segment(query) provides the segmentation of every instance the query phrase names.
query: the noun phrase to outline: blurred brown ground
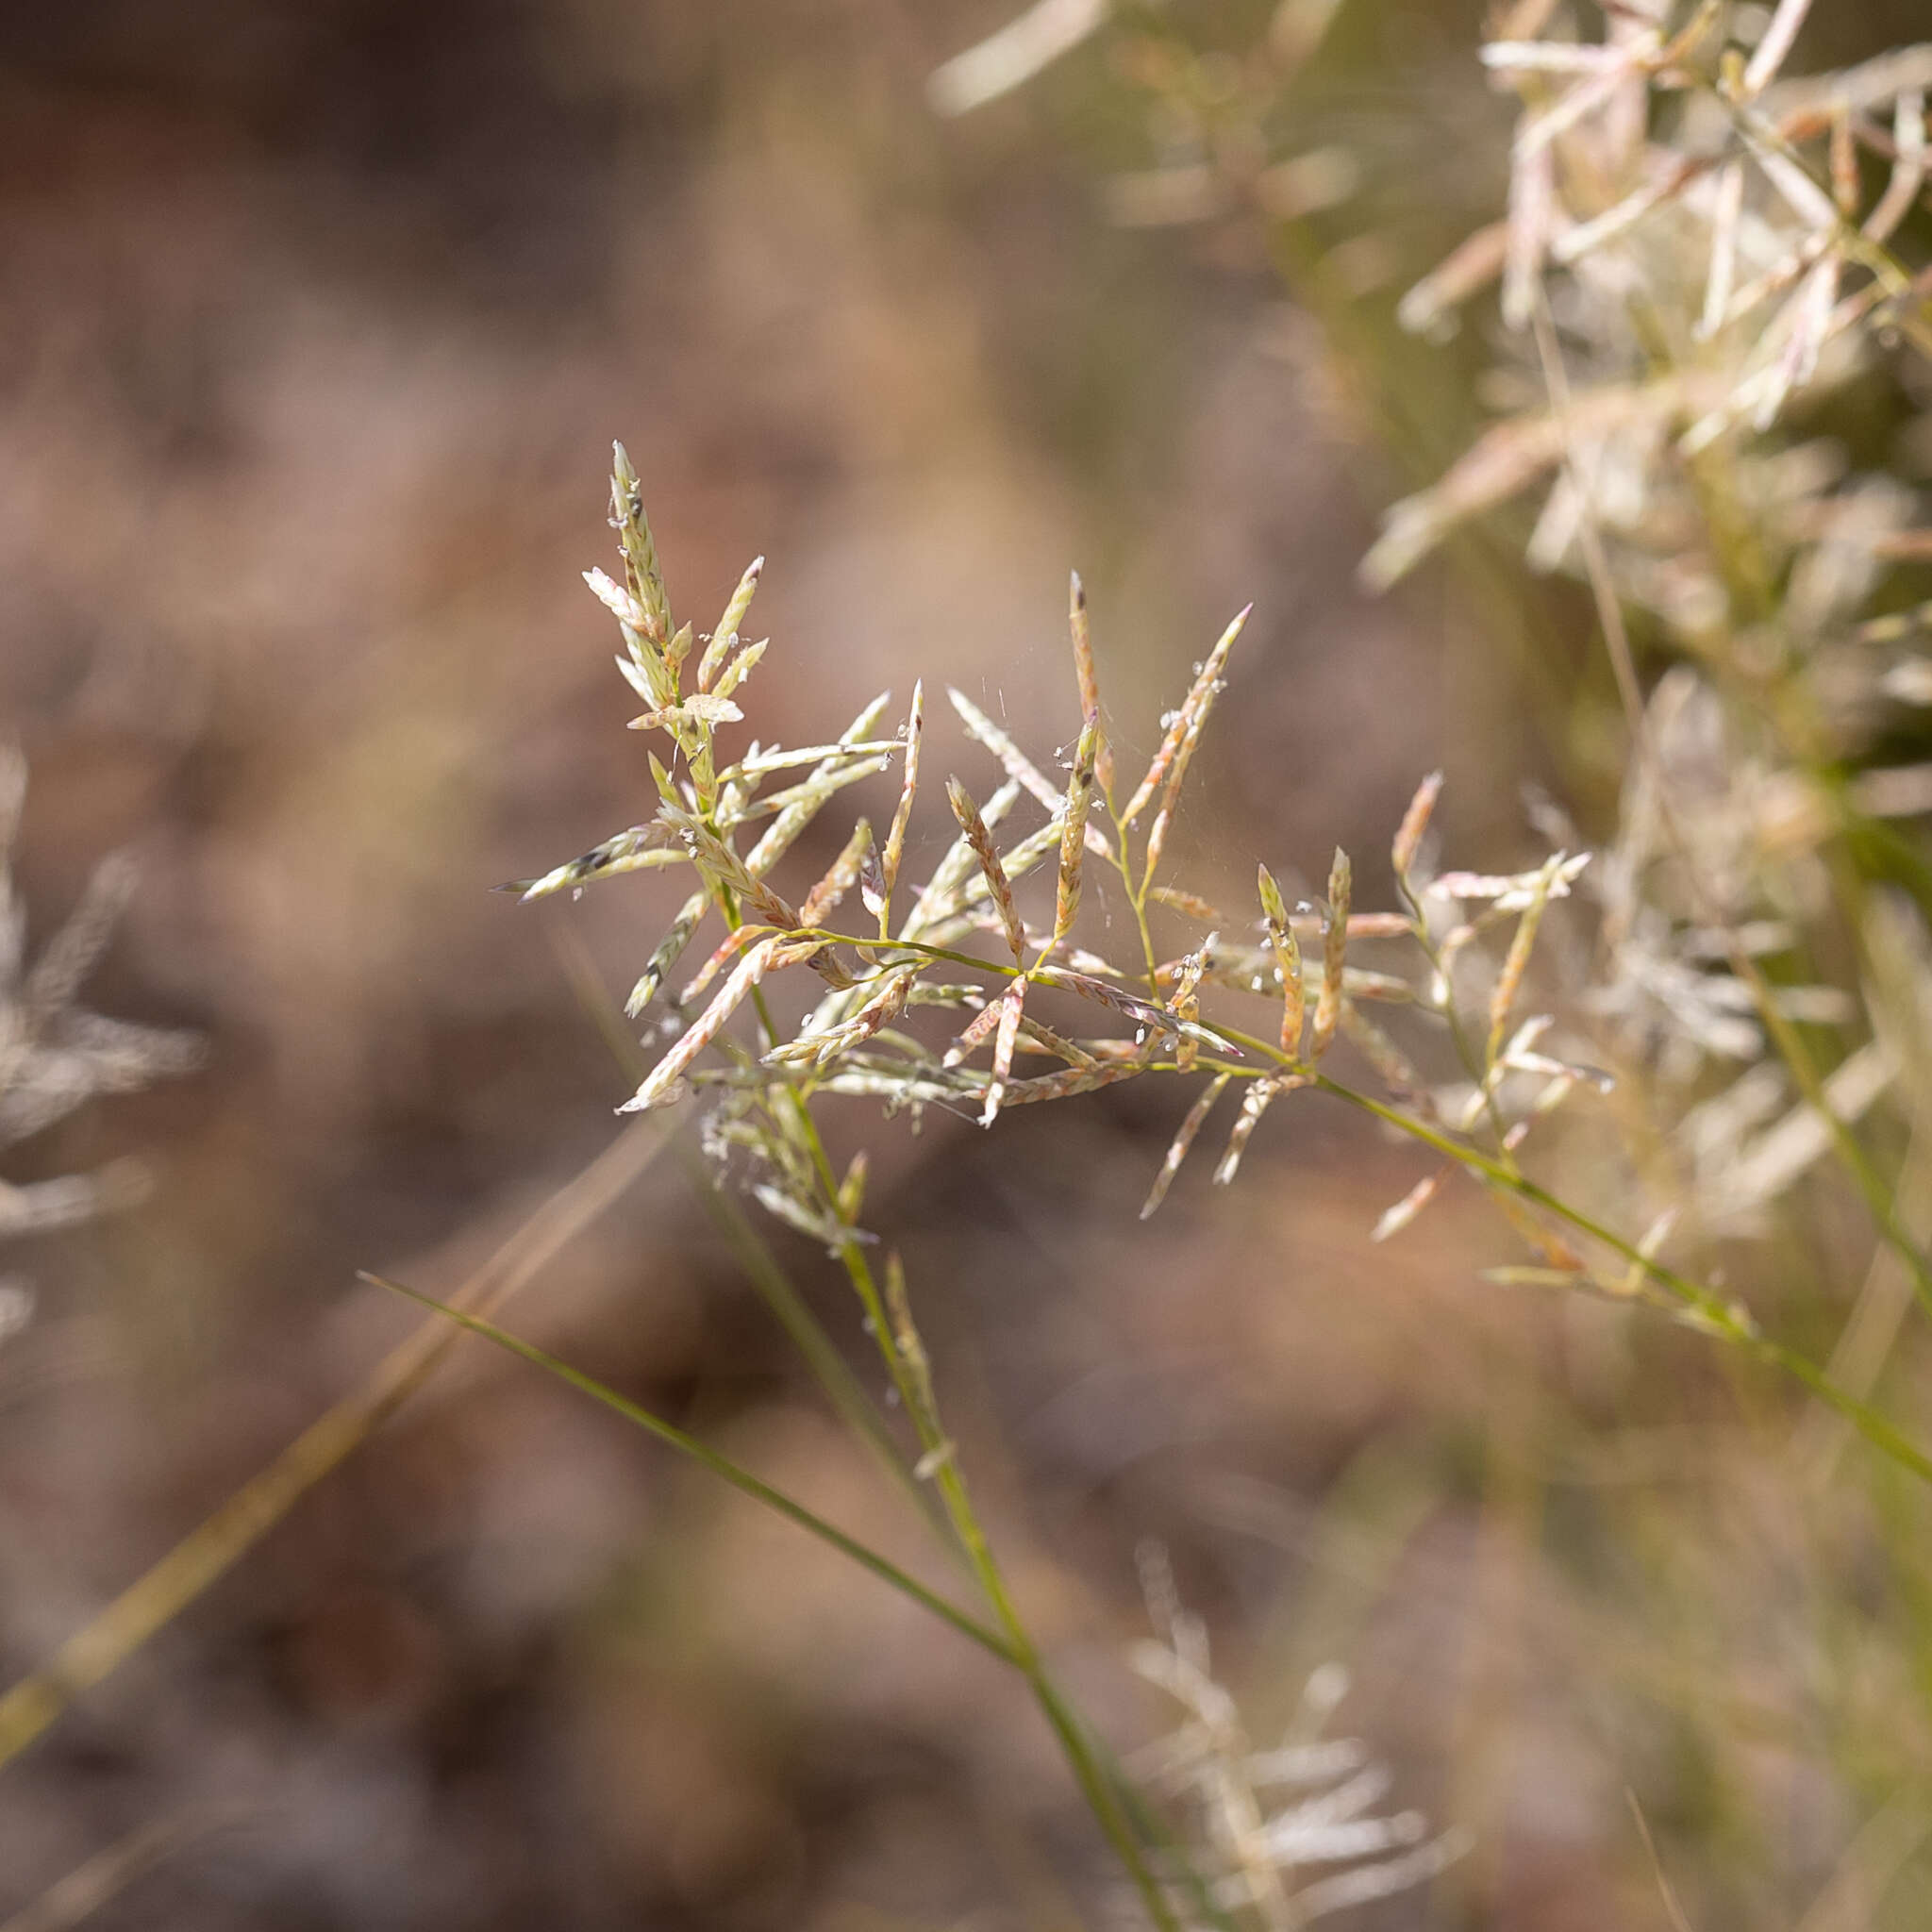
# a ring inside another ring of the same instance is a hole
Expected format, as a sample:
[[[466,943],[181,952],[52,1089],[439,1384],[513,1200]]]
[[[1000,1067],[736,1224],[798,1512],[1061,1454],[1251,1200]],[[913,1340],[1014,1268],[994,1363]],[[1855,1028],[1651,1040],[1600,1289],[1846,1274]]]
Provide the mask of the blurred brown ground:
[[[1179,243],[1108,230],[1084,167],[1031,102],[947,127],[925,117],[923,76],[1001,11],[867,0],[774,6],[507,0],[476,6],[199,2],[11,10],[0,84],[0,715],[33,761],[22,879],[42,931],[109,847],[139,855],[140,895],[96,996],[106,1010],[205,1028],[212,1058],[196,1079],[103,1107],[24,1151],[15,1178],[136,1151],[158,1185],[128,1219],[8,1257],[39,1288],[39,1321],[0,1357],[0,1657],[24,1672],[354,1381],[411,1318],[350,1277],[363,1265],[443,1291],[612,1136],[622,1084],[558,964],[568,926],[621,996],[675,902],[644,879],[536,910],[488,893],[643,815],[646,779],[583,565],[609,560],[602,483],[613,434],[638,459],[675,602],[703,620],[760,550],[760,729],[812,740],[918,673],[1072,736],[1063,574],[1084,569],[1119,713],[1152,723],[1234,607],[1258,603],[1189,836],[1299,878],[1319,878],[1335,841],[1376,852],[1420,770],[1452,764],[1451,825],[1512,820],[1508,765],[1437,612],[1359,599],[1350,576],[1371,525],[1349,452],[1280,349],[1299,326],[1239,237]],[[468,1344],[427,1394],[172,1628],[0,1776],[0,1904],[15,1906],[140,1824],[233,1802],[242,1811],[137,1880],[94,1924],[208,1928],[1051,1925],[1094,1890],[1100,1860],[1041,1726],[999,1672],[872,1585],[528,1372]],[[1618,1333],[1527,1317],[1468,1279],[1503,1239],[1459,1205],[1381,1250],[1363,1232],[1420,1169],[1319,1106],[1276,1109],[1231,1194],[1210,1198],[1202,1161],[1147,1229],[1133,1216],[1174,1123],[1172,1099],[1127,1094],[975,1129],[850,1122],[874,1149],[874,1225],[905,1248],[951,1411],[1029,1612],[1105,1725],[1128,1742],[1164,1720],[1118,1662],[1138,1628],[1133,1545],[1164,1538],[1262,1732],[1327,1657],[1357,1673],[1344,1718],[1397,1767],[1396,1799],[1475,1826],[1485,1848],[1456,1878],[1357,1923],[1593,1929],[1655,1921],[1620,1795],[1631,1760],[1672,1743],[1589,1713],[1619,1661],[1544,1574],[1529,1466],[1551,1442],[1539,1365],[1616,1378]],[[512,1324],[699,1430],[909,1561],[924,1561],[893,1499],[838,1437],[667,1162],[526,1291]],[[864,1338],[821,1256],[779,1245],[858,1363]],[[941,759],[983,780],[984,756],[946,735]]]

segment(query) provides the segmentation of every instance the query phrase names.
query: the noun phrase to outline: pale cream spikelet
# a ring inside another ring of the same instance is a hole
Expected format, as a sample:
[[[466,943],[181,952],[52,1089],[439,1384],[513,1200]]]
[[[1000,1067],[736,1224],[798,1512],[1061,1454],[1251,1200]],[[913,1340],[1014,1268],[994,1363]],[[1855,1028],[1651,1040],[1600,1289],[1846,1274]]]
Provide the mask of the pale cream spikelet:
[[[1310,1033],[1309,1059],[1319,1060],[1332,1042],[1341,1010],[1344,986],[1343,975],[1353,872],[1347,855],[1337,847],[1328,884],[1329,909],[1324,934],[1324,974]]]
[[[742,575],[703,652],[696,671],[696,684],[700,691],[708,691],[715,675],[738,642],[739,630],[750,608],[766,561],[761,556],[755,558]]]
[[[1451,1171],[1445,1167],[1437,1170],[1424,1178],[1379,1218],[1369,1237],[1373,1242],[1381,1243],[1407,1227],[1433,1198]]]
[[[1541,920],[1566,856],[1557,853],[1537,874],[1537,882],[1521,914],[1511,944],[1491,992],[1490,1007],[1490,1030],[1487,1052],[1488,1062],[1493,1069],[1501,1054],[1509,1015],[1520,991]]]
[[[1279,1043],[1282,1051],[1291,1058],[1299,1059],[1305,1020],[1306,999],[1300,946],[1278,887],[1265,864],[1257,866],[1257,889],[1267,924],[1267,935],[1282,982],[1283,1007]]]
[[[611,495],[611,523],[617,530],[625,564],[628,593],[641,611],[643,637],[660,649],[672,632],[669,604],[648,522],[642,505],[641,482],[622,442],[613,443]]]
[[[923,682],[915,680],[905,733],[905,762],[901,793],[891,824],[881,860],[879,928],[882,937],[888,932],[892,896],[903,857],[906,836],[918,786],[924,719]]]

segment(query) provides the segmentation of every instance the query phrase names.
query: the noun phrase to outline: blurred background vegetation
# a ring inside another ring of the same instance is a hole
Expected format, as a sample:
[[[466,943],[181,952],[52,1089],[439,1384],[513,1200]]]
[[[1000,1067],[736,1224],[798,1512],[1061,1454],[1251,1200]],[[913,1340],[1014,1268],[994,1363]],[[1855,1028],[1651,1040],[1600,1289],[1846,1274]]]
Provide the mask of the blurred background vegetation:
[[[94,1228],[8,1249],[37,1317],[0,1349],[0,1652],[19,1676],[362,1375],[411,1318],[351,1278],[358,1265],[446,1291],[609,1140],[625,1082],[585,1007],[586,972],[622,997],[682,890],[642,875],[558,908],[488,894],[645,814],[648,782],[582,566],[610,561],[602,485],[613,434],[632,450],[679,607],[708,610],[762,551],[760,703],[801,742],[830,735],[879,687],[954,681],[996,715],[1072,717],[1064,573],[1083,571],[1115,705],[1137,749],[1234,607],[1258,607],[1197,786],[1190,838],[1311,885],[1337,841],[1375,854],[1423,770],[1448,767],[1447,834],[1470,863],[1521,859],[1525,777],[1602,813],[1616,772],[1584,606],[1515,567],[1507,528],[1391,600],[1356,588],[1377,508],[1439,469],[1482,419],[1477,345],[1397,343],[1388,317],[1403,287],[1500,204],[1507,113],[1480,85],[1475,5],[1353,0],[1282,111],[1296,145],[1345,148],[1362,171],[1346,202],[1274,233],[1246,217],[1151,233],[1110,223],[1100,184],[1159,139],[1136,76],[1095,46],[964,122],[932,118],[926,75],[1005,16],[986,0],[493,0],[100,2],[14,16],[0,52],[0,716],[34,772],[18,872],[30,911],[51,925],[104,850],[130,847],[141,883],[99,1003],[208,1037],[202,1074],[84,1113],[18,1152],[14,1181],[139,1154],[156,1179],[146,1204]],[[1477,1283],[1508,1237],[1459,1199],[1382,1249],[1364,1231],[1421,1173],[1414,1156],[1319,1108],[1276,1110],[1227,1197],[1191,1170],[1155,1224],[1133,1218],[1175,1122],[1131,1089],[1002,1124],[851,1124],[874,1149],[873,1224],[907,1251],[946,1401],[1034,1626],[1108,1731],[1129,1744],[1165,1716],[1118,1662],[1141,1624],[1132,1551],[1160,1538],[1259,1734],[1285,1719],[1315,1664],[1349,1665],[1344,1722],[1395,1766],[1397,1799],[1474,1832],[1470,1859],[1356,1924],[1591,1932],[1670,1923],[1630,1793],[1697,1928],[1924,1924],[1932,1646],[1824,1486],[1789,1482],[1790,1412],[1678,1333]],[[0,1777],[0,1903],[11,1908],[144,1826],[183,1836],[98,1911],[102,1926],[873,1928],[1069,1924],[1099,1883],[1091,1828],[1021,1688],[913,1611],[551,1384],[475,1346],[242,1564]],[[511,1324],[709,1437],[888,1550],[910,1543],[899,1504],[833,1427],[673,1165],[661,1161],[527,1290]],[[775,1243],[856,1363],[874,1373],[835,1271],[789,1236]],[[1826,58],[1905,38],[1917,6],[1871,3],[1822,23]],[[1200,48],[1252,45],[1266,7],[1188,7]],[[928,757],[984,777],[972,746]]]

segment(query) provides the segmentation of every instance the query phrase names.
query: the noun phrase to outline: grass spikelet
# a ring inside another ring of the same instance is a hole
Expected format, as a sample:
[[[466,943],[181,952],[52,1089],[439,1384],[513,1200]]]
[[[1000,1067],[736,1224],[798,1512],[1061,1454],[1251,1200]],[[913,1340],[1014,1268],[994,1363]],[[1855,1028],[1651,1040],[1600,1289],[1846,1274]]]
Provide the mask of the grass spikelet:
[[[1051,812],[1058,809],[1062,798],[1059,791],[1021,749],[1008,734],[959,690],[949,686],[946,693],[968,734],[991,751],[1009,777],[1015,780]]]
[[[881,858],[880,905],[876,910],[882,938],[890,931],[891,904],[903,858],[906,836],[918,787],[924,719],[923,681],[915,680],[905,732],[905,758],[903,784]]]
[[[803,1033],[794,1041],[776,1047],[763,1058],[766,1064],[782,1065],[808,1062],[821,1065],[851,1050],[893,1023],[905,1009],[917,968],[905,968],[887,974],[883,985],[850,1019],[824,1031]]]
[[[665,825],[656,821],[649,824],[628,828],[536,879],[511,881],[496,890],[516,892],[526,902],[619,874],[684,862],[685,855]]]
[[[808,1239],[823,1244],[828,1253],[836,1257],[853,1241],[870,1241],[874,1238],[841,1222],[834,1214],[814,1204],[802,1201],[774,1184],[760,1183],[751,1189],[754,1197],[766,1211]]]
[[[1288,1091],[1299,1082],[1294,1075],[1283,1079],[1262,1078],[1250,1081],[1243,1094],[1240,1111],[1213,1176],[1215,1185],[1227,1186],[1236,1178],[1247,1143],[1261,1117],[1277,1093]]]
[[[970,793],[957,776],[947,777],[948,799],[956,818],[998,911],[1003,930],[1016,964],[1024,960],[1025,944],[1024,929],[1008,879],[987,824]]]
[[[862,817],[858,819],[845,847],[823,877],[811,889],[800,908],[800,923],[808,927],[823,924],[825,915],[839,905],[857,879],[874,843],[869,822]]]
[[[901,937],[909,941],[932,930],[938,923],[956,914],[969,875],[985,891],[984,880],[976,872],[972,843],[962,833],[949,847],[920,893],[901,930]],[[1000,824],[1017,801],[1022,788],[1009,779],[988,799],[980,814],[989,831]]]
[[[634,1019],[641,1014],[658,993],[667,976],[689,945],[710,903],[708,891],[700,891],[686,899],[626,999],[625,1009],[626,1016]]]
[[[1342,1007],[1344,960],[1352,884],[1352,869],[1346,854],[1337,847],[1328,884],[1329,908],[1324,933],[1324,974],[1310,1033],[1309,1059],[1319,1060],[1332,1042]]]
[[[1150,898],[1212,928],[1224,928],[1230,924],[1211,903],[1196,893],[1170,886],[1154,886],[1148,893]]]
[[[1149,1071],[1144,1061],[1135,1058],[1105,1063],[1090,1068],[1069,1068],[1061,1073],[1036,1076],[1011,1082],[1004,1089],[1002,1111],[1018,1106],[1061,1099],[1096,1091]]]
[[[772,934],[773,928],[768,925],[751,924],[739,926],[726,934],[697,973],[678,992],[675,1004],[680,1008],[689,1007],[704,991],[720,972],[749,944],[758,939]]]
[[[660,650],[672,633],[668,597],[643,507],[641,482],[622,442],[614,442],[611,491],[611,523],[618,532],[625,567],[628,591],[642,617],[641,630],[646,641]],[[640,660],[650,662],[648,652]]]
[[[697,689],[702,692],[709,690],[713,678],[738,642],[738,633],[752,602],[766,560],[761,556],[755,558],[742,575],[701,656],[696,674]]]
[[[1058,815],[1064,803],[1062,791],[1041,772],[1001,726],[957,689],[949,686],[947,693],[968,734],[992,753],[1005,771],[1050,812]],[[1089,822],[1083,831],[1088,848],[1110,859],[1111,848],[1102,832]]]
[[[1492,989],[1490,1006],[1490,1031],[1486,1058],[1493,1069],[1501,1054],[1508,1018],[1523,983],[1539,927],[1554,884],[1563,863],[1563,855],[1557,854],[1538,873],[1527,905],[1524,908],[1503,967]]]
[[[1174,1137],[1140,1214],[1141,1220],[1149,1219],[1159,1208],[1200,1130],[1232,1076],[1228,1072],[1221,1072],[1196,1099]]]
[[[1210,933],[1198,949],[1184,960],[1176,980],[1172,1001],[1174,1011],[1186,1022],[1198,1020],[1200,987],[1213,958],[1218,935]],[[1180,1072],[1191,1071],[1198,1053],[1197,1041],[1185,1036],[1177,1048],[1176,1062]]]
[[[600,568],[591,568],[582,573],[583,580],[592,592],[623,627],[641,638],[647,625],[644,610],[628,590],[615,582]]]
[[[794,908],[755,874],[747,862],[707,827],[700,819],[681,809],[666,806],[662,813],[683,837],[690,858],[715,894],[736,900],[740,910],[747,910],[766,924],[795,932],[802,923]]]
[[[876,766],[849,757],[849,749],[864,741],[890,700],[890,692],[881,692],[855,718],[842,734],[835,754],[821,760],[803,782],[764,804],[773,807],[781,796],[785,801],[744,861],[752,872],[763,876],[809,825],[833,793],[882,768],[884,758]]]
[[[1281,980],[1284,1000],[1279,1042],[1282,1052],[1299,1060],[1305,1019],[1306,1000],[1300,946],[1278,886],[1264,863],[1257,867],[1257,888],[1266,921],[1267,934]]]
[[[1100,741],[1098,708],[1088,709],[1069,780],[1062,819],[1053,944],[1056,948],[1069,934],[1078,910],[1082,893],[1082,861],[1084,854],[1084,836],[1095,785]]]
[[[1227,658],[1252,610],[1252,603],[1241,609],[1224,630],[1200,670],[1185,702],[1172,719],[1162,742],[1122,817],[1123,824],[1132,824],[1165,782],[1170,786],[1162,806],[1165,812],[1217,694]]]
[[[999,1002],[993,1001],[985,1004],[949,1045],[942,1058],[942,1065],[951,1068],[962,1064],[993,1031],[998,1023],[1000,1008]]]
[[[740,707],[719,694],[691,694],[671,705],[651,710],[628,721],[627,728],[634,730],[655,729],[681,733],[702,727],[708,731],[718,724],[741,721],[744,715]]]
[[[991,1080],[987,1090],[981,1119],[982,1127],[991,1127],[996,1119],[1011,1073],[1012,1062],[1023,1015],[1027,980],[1021,975],[1011,981],[999,1002]]]
[[[1407,1227],[1433,1198],[1451,1171],[1445,1166],[1424,1177],[1379,1218],[1370,1235],[1372,1242],[1381,1243]]]
[[[762,639],[744,646],[735,655],[718,676],[713,696],[723,700],[739,688],[759,662],[769,647],[770,639]]]
[[[1035,977],[1121,1013],[1147,1031],[1174,1038],[1191,1038],[1218,1054],[1233,1058],[1243,1058],[1240,1048],[1209,1028],[1125,988],[1086,973],[1052,966],[1036,969]]]
[[[1099,719],[1101,708],[1096,664],[1092,650],[1089,611],[1084,585],[1076,571],[1070,576],[1070,629],[1083,718]],[[1113,765],[1111,750],[1103,734],[1096,756],[1095,775],[1104,796],[1110,800],[1113,787]]]
[[[1431,818],[1443,783],[1443,773],[1438,770],[1425,776],[1415,792],[1403,817],[1391,846],[1392,868],[1397,880],[1405,880],[1414,864],[1421,842]]]
[[[755,986],[758,984],[783,940],[775,933],[758,941],[740,962],[707,1009],[669,1049],[619,1112],[637,1112],[667,1105],[677,1097],[683,1072],[716,1035]]]

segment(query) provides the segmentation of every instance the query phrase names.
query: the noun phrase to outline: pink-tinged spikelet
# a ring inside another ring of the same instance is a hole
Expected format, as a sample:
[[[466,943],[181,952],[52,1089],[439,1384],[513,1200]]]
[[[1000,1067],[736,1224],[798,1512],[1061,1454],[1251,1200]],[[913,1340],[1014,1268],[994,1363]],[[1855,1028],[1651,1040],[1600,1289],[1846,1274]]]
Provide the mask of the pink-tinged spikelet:
[[[681,1074],[712,1040],[763,975],[782,943],[782,936],[774,934],[758,942],[736,968],[711,1003],[654,1067],[630,1100],[618,1110],[625,1112],[641,1111],[670,1104],[678,1096]]]
[[[1413,864],[1443,783],[1443,774],[1437,770],[1422,781],[1405,813],[1393,841],[1391,851],[1392,867],[1398,880],[1406,878]]]
[[[958,778],[949,776],[946,787],[952,809],[991,895],[1016,964],[1024,961],[1024,933],[1012,891],[988,827],[970,793]]]

